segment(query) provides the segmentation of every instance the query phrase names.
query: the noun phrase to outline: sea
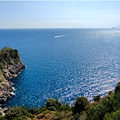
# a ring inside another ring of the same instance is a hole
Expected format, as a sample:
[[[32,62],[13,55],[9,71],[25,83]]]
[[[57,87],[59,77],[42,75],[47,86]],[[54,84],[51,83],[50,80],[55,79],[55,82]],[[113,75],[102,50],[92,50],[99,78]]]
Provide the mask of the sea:
[[[102,96],[108,94],[109,91],[114,91],[115,87],[120,80],[120,30],[114,29],[0,29],[0,49],[4,48],[5,46],[10,47],[19,51],[22,60],[26,67],[16,78],[9,80],[14,83],[14,91],[15,95],[8,100],[4,106],[23,106],[33,108],[38,108],[45,105],[45,103],[49,98],[53,98],[57,99],[63,103],[68,103],[69,105],[73,105],[77,97],[82,96],[87,97],[91,101],[93,100],[93,96],[98,95]]]

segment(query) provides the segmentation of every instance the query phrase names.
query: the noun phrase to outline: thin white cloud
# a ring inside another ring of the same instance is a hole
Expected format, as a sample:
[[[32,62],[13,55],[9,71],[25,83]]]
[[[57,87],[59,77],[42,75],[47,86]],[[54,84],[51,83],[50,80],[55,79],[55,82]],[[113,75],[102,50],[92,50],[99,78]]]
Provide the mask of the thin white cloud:
[[[105,28],[114,27],[112,26],[111,25],[111,21],[107,21],[105,22],[104,20],[100,22],[100,21],[97,22],[93,20],[89,21],[91,20],[46,20],[42,21],[22,21],[12,22],[8,22],[0,23],[0,28],[86,28],[85,26],[87,26],[87,28],[97,28],[95,27],[98,26],[98,28]],[[119,22],[120,21],[115,21],[117,22],[112,23],[112,25],[117,26]]]
[[[33,1],[35,2],[1,2],[0,23],[0,28],[87,28],[108,28],[116,26],[120,24],[119,7],[119,2],[105,2],[105,6],[103,1],[101,4],[98,4],[98,2],[87,2],[84,3],[80,1],[78,6],[76,1],[73,5],[72,2],[43,2],[37,2]],[[12,7],[10,6],[11,4],[12,6]]]

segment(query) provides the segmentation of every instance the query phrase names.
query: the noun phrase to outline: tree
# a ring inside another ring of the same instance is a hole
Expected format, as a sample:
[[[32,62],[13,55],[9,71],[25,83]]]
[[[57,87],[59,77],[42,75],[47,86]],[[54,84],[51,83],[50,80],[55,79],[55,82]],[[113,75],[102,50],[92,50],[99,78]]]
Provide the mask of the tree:
[[[93,100],[95,101],[99,101],[100,97],[100,95],[96,95],[98,96],[94,96]]]
[[[115,88],[115,94],[116,94],[120,93],[120,81]]]
[[[120,111],[118,109],[117,111],[105,114],[104,120],[120,120]]]
[[[78,97],[75,102],[72,110],[73,110],[73,114],[79,113],[84,110],[86,110],[89,106],[89,102],[87,98],[83,97]]]
[[[58,100],[51,98],[47,100],[46,105],[47,109],[52,110],[58,110],[60,108],[61,104]]]

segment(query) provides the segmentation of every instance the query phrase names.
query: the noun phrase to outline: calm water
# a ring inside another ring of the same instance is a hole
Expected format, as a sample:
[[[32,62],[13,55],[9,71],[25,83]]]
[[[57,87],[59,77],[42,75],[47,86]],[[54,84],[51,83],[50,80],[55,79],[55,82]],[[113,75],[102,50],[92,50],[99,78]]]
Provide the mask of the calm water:
[[[19,106],[36,107],[36,108],[41,106],[45,103],[48,98],[56,98],[65,103],[73,104],[77,96],[84,96],[91,100],[93,96],[98,94],[102,95],[107,94],[108,91],[113,90],[115,85],[120,81],[120,30],[104,29],[24,29],[14,30],[0,30],[0,50],[5,46],[9,46],[9,47],[18,49],[21,56],[23,62],[26,66],[26,69],[16,78],[11,81],[15,84],[15,93],[16,95],[11,98],[6,104],[6,106]]]

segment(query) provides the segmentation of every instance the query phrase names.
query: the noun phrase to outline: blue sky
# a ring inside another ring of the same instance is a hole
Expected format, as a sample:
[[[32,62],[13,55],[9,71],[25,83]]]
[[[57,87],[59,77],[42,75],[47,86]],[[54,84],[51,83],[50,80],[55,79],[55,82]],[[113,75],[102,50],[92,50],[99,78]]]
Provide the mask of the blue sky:
[[[106,1],[108,2],[103,1],[99,2],[95,1],[94,2],[90,1],[84,1],[86,2],[78,1],[36,1],[38,2],[31,1],[23,2],[25,1],[17,2],[13,1],[5,2],[0,1],[0,28],[109,28],[111,27],[120,25],[120,1]]]

